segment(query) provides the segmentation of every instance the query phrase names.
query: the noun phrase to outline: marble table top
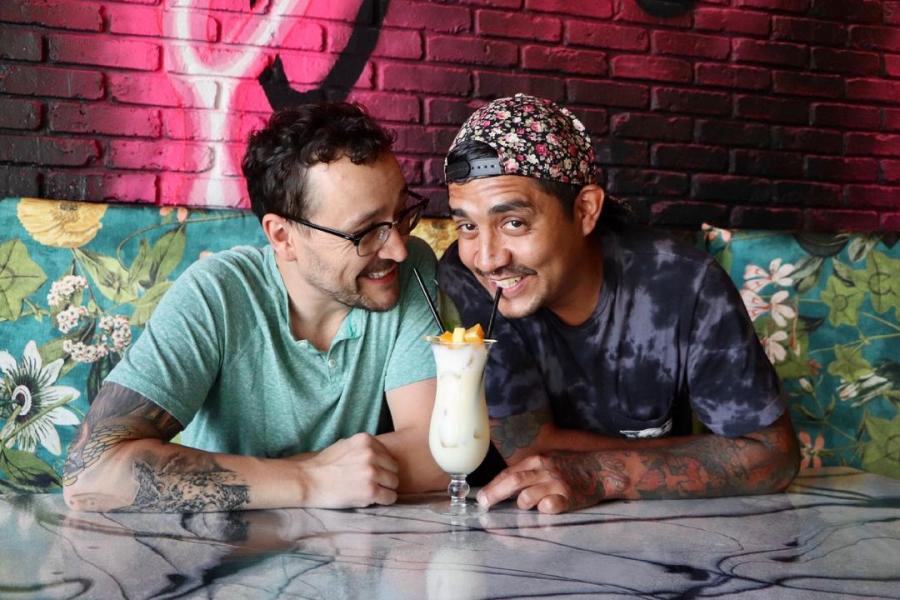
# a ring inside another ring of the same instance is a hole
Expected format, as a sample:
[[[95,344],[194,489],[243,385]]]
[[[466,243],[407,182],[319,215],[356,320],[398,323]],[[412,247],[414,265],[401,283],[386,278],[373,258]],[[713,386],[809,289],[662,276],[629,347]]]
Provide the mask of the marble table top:
[[[764,599],[900,598],[900,481],[846,469],[828,469],[800,476],[786,494],[726,499],[612,502],[567,515],[547,516],[502,505],[480,518],[455,524],[427,509],[424,497],[407,497],[394,506],[351,510],[302,509],[185,515],[93,514],[68,511],[59,495],[9,495],[0,497],[0,598],[344,598],[437,599],[460,600],[491,598],[731,598]]]

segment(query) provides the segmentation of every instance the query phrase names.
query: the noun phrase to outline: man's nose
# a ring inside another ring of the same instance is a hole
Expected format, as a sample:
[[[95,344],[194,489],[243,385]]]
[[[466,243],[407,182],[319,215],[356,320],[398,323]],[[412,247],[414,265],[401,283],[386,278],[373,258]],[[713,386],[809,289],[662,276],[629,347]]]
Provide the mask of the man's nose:
[[[474,257],[473,264],[478,270],[485,273],[489,273],[497,270],[509,264],[510,254],[503,245],[500,237],[491,233],[486,233],[479,236],[477,249]]]
[[[405,237],[400,234],[396,227],[392,227],[389,232],[388,238],[378,253],[379,258],[392,260],[398,263],[402,262],[408,257],[408,251],[406,247]]]

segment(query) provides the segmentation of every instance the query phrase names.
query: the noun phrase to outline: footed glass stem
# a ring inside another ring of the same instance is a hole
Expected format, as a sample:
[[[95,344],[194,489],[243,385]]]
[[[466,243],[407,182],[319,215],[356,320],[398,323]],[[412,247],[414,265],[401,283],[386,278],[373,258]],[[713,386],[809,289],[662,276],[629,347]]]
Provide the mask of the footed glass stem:
[[[466,480],[465,474],[450,474],[451,480],[448,486],[448,492],[449,500],[445,500],[436,502],[431,505],[431,510],[439,514],[452,517],[459,517],[478,516],[483,514],[487,511],[475,501],[467,499],[470,487]]]

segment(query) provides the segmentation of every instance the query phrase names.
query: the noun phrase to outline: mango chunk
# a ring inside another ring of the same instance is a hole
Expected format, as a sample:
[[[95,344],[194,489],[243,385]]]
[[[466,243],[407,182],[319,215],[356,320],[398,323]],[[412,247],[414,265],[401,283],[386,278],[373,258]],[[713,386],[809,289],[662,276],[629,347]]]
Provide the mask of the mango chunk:
[[[452,336],[452,343],[460,343],[460,344],[465,342],[465,334],[466,330],[462,327],[455,327]]]
[[[470,343],[476,343],[483,342],[485,335],[484,331],[480,324],[476,324],[465,331],[464,337],[464,341]]]

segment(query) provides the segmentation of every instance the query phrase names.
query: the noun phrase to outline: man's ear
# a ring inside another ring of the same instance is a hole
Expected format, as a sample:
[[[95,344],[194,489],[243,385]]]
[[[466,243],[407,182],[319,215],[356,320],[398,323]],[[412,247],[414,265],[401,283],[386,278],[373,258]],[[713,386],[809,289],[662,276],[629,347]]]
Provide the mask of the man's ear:
[[[293,239],[290,235],[291,223],[286,219],[271,213],[267,213],[263,218],[261,224],[264,232],[275,253],[281,260],[292,261],[297,259],[297,249]]]
[[[602,188],[594,183],[583,187],[575,201],[574,212],[574,216],[581,228],[583,235],[588,236],[595,228],[598,220],[600,216],[605,199],[605,194]]]

